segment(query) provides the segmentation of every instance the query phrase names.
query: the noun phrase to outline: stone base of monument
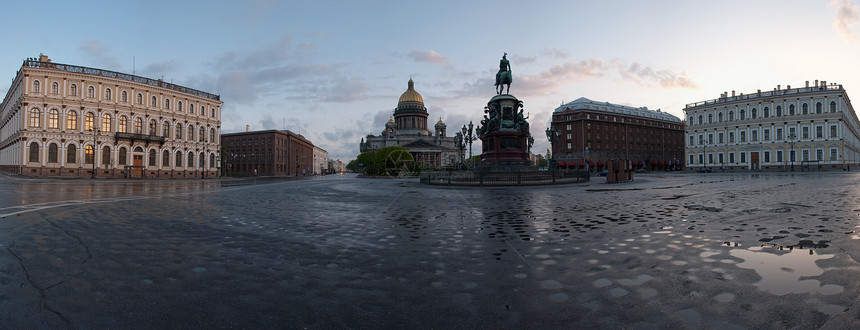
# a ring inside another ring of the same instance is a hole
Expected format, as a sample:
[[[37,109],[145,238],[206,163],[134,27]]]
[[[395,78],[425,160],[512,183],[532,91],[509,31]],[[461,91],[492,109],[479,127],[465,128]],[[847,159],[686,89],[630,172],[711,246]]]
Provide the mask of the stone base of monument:
[[[532,165],[529,158],[528,147],[528,133],[516,131],[497,131],[488,133],[482,137],[482,151],[480,168],[485,171],[536,171],[537,167]]]

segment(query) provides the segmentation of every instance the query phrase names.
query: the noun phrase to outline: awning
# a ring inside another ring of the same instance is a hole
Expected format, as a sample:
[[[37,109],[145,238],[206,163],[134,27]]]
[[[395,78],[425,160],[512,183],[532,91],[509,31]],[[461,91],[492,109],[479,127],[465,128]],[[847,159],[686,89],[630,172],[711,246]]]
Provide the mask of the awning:
[[[602,161],[598,161],[597,164],[598,168],[600,166],[604,166],[604,162]]]
[[[640,166],[644,166],[644,161],[640,160],[641,161],[638,161],[637,165]]]
[[[558,161],[557,163],[557,167],[566,167],[567,165],[568,164],[564,161]]]
[[[652,166],[656,166],[657,164],[657,162],[656,161],[652,161],[651,164]]]
[[[578,166],[583,167],[585,166],[585,163],[583,161],[579,161]]]
[[[665,162],[663,161],[659,161],[658,164],[660,166],[664,166],[665,164]]]

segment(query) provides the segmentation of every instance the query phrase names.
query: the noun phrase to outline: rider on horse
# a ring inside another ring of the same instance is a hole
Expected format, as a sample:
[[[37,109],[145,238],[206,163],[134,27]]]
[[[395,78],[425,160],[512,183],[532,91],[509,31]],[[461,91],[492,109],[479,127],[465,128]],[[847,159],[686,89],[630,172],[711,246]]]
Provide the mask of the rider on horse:
[[[500,61],[500,67],[499,71],[496,76],[496,81],[495,86],[500,87],[497,91],[500,95],[503,88],[502,84],[503,85],[508,84],[508,92],[512,81],[512,77],[511,70],[509,62],[506,58],[507,53],[505,53]]]

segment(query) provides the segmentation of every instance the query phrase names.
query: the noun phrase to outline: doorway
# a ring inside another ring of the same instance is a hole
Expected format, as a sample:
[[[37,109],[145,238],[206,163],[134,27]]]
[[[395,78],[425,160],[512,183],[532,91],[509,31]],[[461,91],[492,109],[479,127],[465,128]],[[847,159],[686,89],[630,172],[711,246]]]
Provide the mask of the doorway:
[[[759,170],[759,152],[750,152],[750,165],[752,170]]]
[[[143,165],[143,155],[140,155],[136,154],[134,155],[133,156],[133,170],[132,175],[135,177],[142,177],[143,168],[142,163]]]

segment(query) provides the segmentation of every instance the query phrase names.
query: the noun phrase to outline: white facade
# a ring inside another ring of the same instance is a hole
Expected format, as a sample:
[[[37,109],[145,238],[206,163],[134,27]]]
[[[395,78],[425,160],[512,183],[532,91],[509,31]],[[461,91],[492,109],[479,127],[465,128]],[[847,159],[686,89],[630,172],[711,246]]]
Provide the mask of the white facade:
[[[313,146],[313,169],[314,175],[318,175],[322,174],[326,172],[328,167],[328,155],[327,151],[316,146]]]
[[[48,176],[90,176],[94,163],[99,176],[120,176],[127,167],[136,166],[140,176],[180,176],[214,174],[217,169],[215,159],[220,153],[220,119],[222,103],[219,96],[156,80],[104,70],[54,63],[44,55],[37,59],[26,59],[0,106],[0,168],[25,175]]]
[[[842,85],[815,81],[814,85],[801,88],[776,88],[772,91],[736,95],[725,93],[718,99],[688,104],[684,110],[687,121],[685,143],[687,167],[694,170],[705,167],[715,170],[821,170],[848,169],[859,162],[858,149],[860,145],[860,124],[845,90]]]

